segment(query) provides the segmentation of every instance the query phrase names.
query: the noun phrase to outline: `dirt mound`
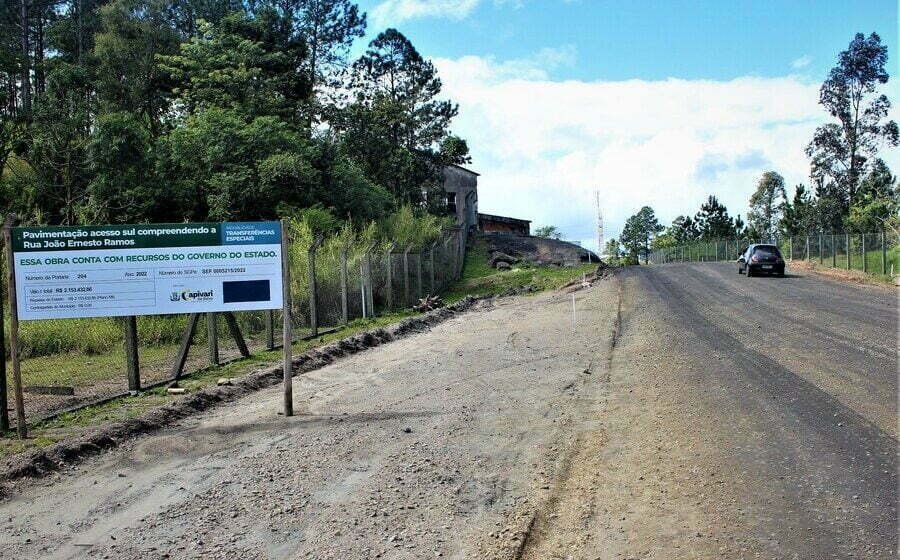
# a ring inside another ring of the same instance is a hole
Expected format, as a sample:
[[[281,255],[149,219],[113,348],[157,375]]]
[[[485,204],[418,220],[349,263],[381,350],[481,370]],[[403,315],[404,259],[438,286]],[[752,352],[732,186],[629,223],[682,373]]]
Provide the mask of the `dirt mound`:
[[[490,265],[496,269],[500,263],[514,264],[520,262],[525,262],[542,266],[573,266],[590,262],[601,262],[596,254],[575,244],[560,240],[503,233],[483,234],[481,238],[487,245]]]

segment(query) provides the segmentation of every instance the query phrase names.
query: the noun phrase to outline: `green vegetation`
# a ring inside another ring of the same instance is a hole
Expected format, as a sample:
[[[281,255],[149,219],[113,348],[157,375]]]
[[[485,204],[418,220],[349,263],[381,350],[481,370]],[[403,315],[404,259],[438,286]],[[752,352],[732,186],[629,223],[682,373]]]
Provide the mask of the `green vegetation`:
[[[785,246],[791,236],[830,236],[833,231],[841,237],[848,231],[855,239],[851,251],[851,269],[863,270],[861,234],[867,236],[865,263],[869,274],[882,274],[882,250],[870,248],[879,245],[882,232],[888,235],[889,252],[886,275],[900,272],[896,258],[900,225],[900,186],[888,166],[878,155],[880,149],[896,147],[900,141],[900,127],[888,117],[890,102],[878,89],[890,80],[887,70],[888,50],[877,34],[865,35],[857,32],[820,88],[820,104],[835,121],[818,127],[806,149],[814,189],[799,183],[789,197],[782,175],[772,170],[763,173],[750,197],[746,226],[739,216],[731,220],[725,207],[712,195],[694,217],[678,215],[663,233],[645,227],[641,215],[647,208],[630,218],[625,227],[636,225],[620,241],[633,254],[641,254],[649,239],[653,252],[653,261],[697,260],[697,253],[713,243],[723,247],[726,238],[733,247],[741,240],[778,241]],[[838,247],[838,267],[846,268],[846,247]],[[831,264],[831,253],[825,252],[825,264]],[[818,246],[809,251],[818,259]]]
[[[153,408],[174,402],[183,396],[168,394],[164,387],[142,392],[136,396],[129,396],[70,412],[30,427],[30,437],[26,440],[0,438],[0,458],[32,449],[43,447],[106,423],[134,418]],[[239,377],[254,369],[273,366],[279,364],[282,355],[280,350],[255,352],[250,358],[231,362],[219,367],[209,367],[186,377],[178,384],[190,393],[215,384],[221,377]],[[96,357],[88,358],[76,355],[55,356],[24,363],[34,363],[34,368],[66,367],[66,377],[58,382],[72,383],[72,377],[90,379],[93,371],[108,371],[108,367],[121,367],[124,357],[119,353],[111,353]],[[296,342],[293,346],[294,355],[363,331],[386,326],[414,314],[411,310],[383,315],[373,319],[357,320],[336,331],[312,340]],[[172,349],[160,347],[158,357],[153,349],[144,357],[149,360],[160,357],[171,360]],[[28,372],[23,371],[23,376],[27,378]]]
[[[247,220],[300,217],[305,209],[320,208],[363,229],[371,222],[384,219],[403,204],[443,213],[442,166],[469,162],[467,143],[449,132],[458,107],[444,96],[438,70],[396,29],[378,30],[357,60],[350,59],[356,42],[367,34],[367,17],[351,0],[106,0],[102,1],[62,0],[50,2],[3,2],[0,11],[0,212],[17,212],[26,225]]]
[[[455,301],[466,296],[496,295],[528,286],[537,291],[558,288],[586,274],[596,270],[597,264],[588,264],[572,267],[541,267],[525,264],[515,264],[511,270],[499,271],[489,266],[487,247],[483,242],[477,241],[466,254],[463,271],[460,279],[449,291],[446,297],[447,301]]]
[[[95,320],[69,321],[76,329],[50,323],[43,346],[49,349],[67,347],[68,351],[37,355],[23,362],[23,377],[25,384],[39,380],[40,384],[79,386],[110,379],[109,373],[122,371],[125,354],[121,347],[121,329],[115,320]],[[31,437],[23,442],[13,439],[0,439],[0,457],[46,446],[103,424],[137,417],[153,408],[174,402],[182,396],[168,394],[163,387],[64,414],[31,427]],[[462,277],[447,294],[447,301],[455,301],[467,296],[498,294],[528,286],[535,290],[556,289],[596,269],[596,265],[588,264],[575,267],[537,267],[522,265],[507,271],[497,271],[489,266],[486,244],[477,243],[466,255]],[[261,350],[254,353],[250,358],[234,361],[219,367],[208,367],[183,378],[179,385],[190,393],[212,385],[221,377],[239,377],[254,369],[278,365],[282,352]],[[163,342],[169,329],[180,337],[183,324],[171,318],[149,318],[146,327],[152,332],[159,334],[160,343],[141,348],[142,365],[161,364],[164,368],[169,365],[178,345]],[[363,331],[388,325],[415,314],[409,310],[381,315],[373,319],[359,319],[336,331],[308,341],[299,341],[292,347],[295,354]],[[61,342],[54,347],[50,342],[52,333],[79,331],[95,331],[87,338],[96,341],[91,343]],[[205,361],[205,354],[194,349],[198,359]],[[32,337],[39,337],[40,330],[31,332]],[[156,320],[162,325],[153,330]],[[198,337],[206,330],[199,328]],[[431,230],[430,226],[423,229],[426,233]],[[35,328],[44,323],[33,323]]]

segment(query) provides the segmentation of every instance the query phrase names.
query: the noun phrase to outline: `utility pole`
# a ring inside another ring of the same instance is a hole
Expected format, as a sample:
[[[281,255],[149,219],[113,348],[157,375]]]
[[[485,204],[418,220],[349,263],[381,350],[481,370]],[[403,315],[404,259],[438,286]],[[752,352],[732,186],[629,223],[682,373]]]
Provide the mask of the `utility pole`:
[[[604,225],[602,211],[600,203],[600,194],[599,189],[595,189],[595,194],[597,217],[597,229],[598,255],[603,253],[604,249]]]

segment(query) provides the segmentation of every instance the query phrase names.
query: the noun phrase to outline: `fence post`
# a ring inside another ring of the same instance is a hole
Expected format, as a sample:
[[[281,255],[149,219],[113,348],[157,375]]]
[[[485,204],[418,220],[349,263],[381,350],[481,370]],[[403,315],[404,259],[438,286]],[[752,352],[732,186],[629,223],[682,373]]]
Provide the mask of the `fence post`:
[[[403,273],[404,277],[403,282],[403,290],[404,296],[403,307],[410,305],[409,288],[409,273],[408,254],[413,244],[409,244],[403,252]]]
[[[395,244],[391,243],[387,248],[385,257],[386,265],[386,302],[388,310],[393,309],[393,296],[392,279],[393,275],[392,256],[393,249],[395,248]]]
[[[861,233],[861,248],[863,267],[863,272],[868,274],[866,243],[865,233]]]
[[[341,248],[339,269],[340,275],[341,304],[342,320],[342,324],[346,325],[349,321],[348,304],[348,283],[347,260],[347,256],[349,248],[349,243],[345,243]]]
[[[359,259],[360,286],[360,293],[362,318],[364,319],[369,316],[368,303],[368,299],[366,294],[365,275],[365,264],[363,259]]]
[[[219,355],[217,331],[217,327],[216,314],[211,312],[206,313],[207,335],[209,362],[211,366],[215,366],[219,365]]]
[[[6,355],[6,340],[4,330],[3,294],[2,263],[4,259],[0,258],[0,436],[9,429],[8,401],[7,386]],[[11,267],[11,262],[6,264]]]
[[[311,336],[314,337],[318,335],[317,291],[316,272],[316,265],[315,261],[317,249],[324,239],[323,237],[319,236],[312,243],[308,251],[308,263],[309,285],[310,322]]]
[[[292,306],[291,297],[290,270],[290,246],[289,231],[286,220],[281,220],[282,277],[283,289],[282,293],[283,301],[283,403],[284,416],[293,416],[292,371],[292,332],[291,310]]]
[[[138,345],[137,324],[135,316],[129,316],[124,318],[124,341],[128,382],[128,387],[129,391],[136,393],[141,390]]]
[[[416,298],[422,298],[423,296],[422,266],[422,262],[423,254],[422,248],[419,248],[417,253],[416,264],[416,273],[417,277],[416,290]]]
[[[274,339],[274,310],[267,310],[265,313],[265,328],[266,346],[267,350],[272,350],[275,348]]]
[[[449,285],[449,278],[447,272],[449,263],[448,254],[449,253],[448,248],[451,239],[449,235],[445,233],[445,238],[443,242],[442,257],[442,289],[446,289]]]
[[[17,420],[17,434],[19,438],[24,440],[27,436],[27,432],[21,376],[18,342],[18,315],[14,257],[12,243],[12,229],[18,220],[15,214],[9,214],[3,227],[3,236],[6,247],[8,281],[7,286],[9,301],[10,327],[10,355],[13,376],[15,405]]]
[[[429,265],[430,288],[430,295],[435,296],[435,264],[434,251],[438,241],[434,241],[430,246],[429,251],[429,259],[430,267]]]
[[[832,259],[832,268],[836,268],[836,253],[835,236],[834,232],[832,232],[831,237]]]
[[[846,254],[846,266],[847,270],[851,270],[851,255],[850,234],[848,233],[845,234]]]
[[[366,288],[365,293],[368,303],[368,308],[372,317],[376,316],[374,304],[374,293],[371,268],[371,255],[377,243],[373,243],[368,246],[364,254],[365,270],[365,282]]]
[[[882,230],[881,235],[882,271],[882,275],[887,275],[887,262],[886,239],[886,235],[884,230]]]
[[[820,231],[818,235],[819,255],[820,265],[824,263],[823,258],[823,246],[822,237],[823,237],[821,232]]]
[[[810,237],[807,233],[806,240],[806,255],[805,260],[809,261],[810,259]]]

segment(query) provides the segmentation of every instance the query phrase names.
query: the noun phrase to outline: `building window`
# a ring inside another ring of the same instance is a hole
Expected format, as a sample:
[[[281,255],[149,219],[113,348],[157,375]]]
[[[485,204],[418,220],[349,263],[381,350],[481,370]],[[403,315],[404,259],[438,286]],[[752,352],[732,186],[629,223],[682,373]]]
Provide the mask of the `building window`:
[[[455,192],[447,192],[446,195],[446,203],[447,213],[450,214],[456,215],[457,211],[456,194]]]

